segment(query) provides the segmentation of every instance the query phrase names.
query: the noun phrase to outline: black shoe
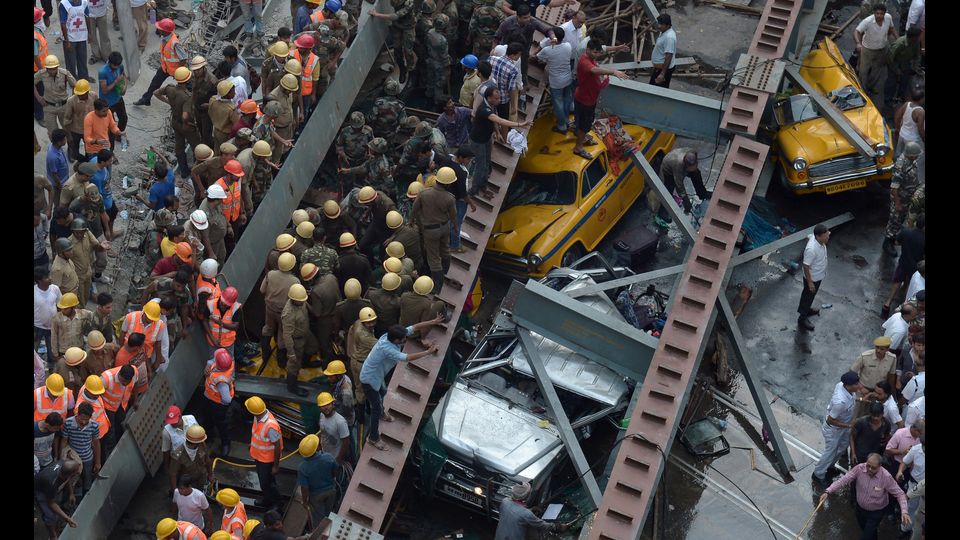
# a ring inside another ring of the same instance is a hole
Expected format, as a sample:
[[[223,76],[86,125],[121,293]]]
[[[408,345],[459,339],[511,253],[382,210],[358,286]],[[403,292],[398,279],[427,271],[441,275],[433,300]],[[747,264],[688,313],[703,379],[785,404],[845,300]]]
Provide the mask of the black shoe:
[[[246,368],[254,365],[254,362],[253,362],[246,357],[242,357],[237,360],[237,362],[240,368]]]
[[[884,238],[882,249],[886,255],[892,257],[896,257],[898,254],[893,240],[889,238]]]
[[[141,99],[133,103],[134,105],[143,106],[150,106],[150,102],[151,103],[149,99],[145,100],[142,97]]]
[[[820,314],[820,309],[818,308],[813,308],[808,311],[808,316],[819,316]]]
[[[810,331],[814,331],[815,327],[807,318],[803,317],[798,319],[798,326],[803,329]]]
[[[305,389],[300,387],[298,380],[294,377],[288,375],[286,380],[287,382],[287,390],[291,393],[301,397],[306,397],[309,392]]]
[[[811,473],[811,479],[814,485],[819,488],[823,488],[826,481],[822,480],[817,477],[816,477],[815,473]]]

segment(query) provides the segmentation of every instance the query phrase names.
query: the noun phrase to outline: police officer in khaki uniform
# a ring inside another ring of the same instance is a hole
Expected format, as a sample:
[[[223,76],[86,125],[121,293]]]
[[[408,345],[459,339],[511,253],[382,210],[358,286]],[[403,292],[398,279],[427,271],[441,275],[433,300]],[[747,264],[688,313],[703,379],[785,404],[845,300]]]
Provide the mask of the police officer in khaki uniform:
[[[193,148],[195,164],[192,168],[190,176],[193,184],[194,192],[194,203],[198,209],[206,197],[206,186],[201,178],[200,174],[204,172],[205,167],[201,168],[205,162],[214,156],[214,151],[207,145],[202,143]],[[209,117],[205,120],[209,125]]]
[[[280,105],[279,113],[273,125],[276,132],[281,138],[289,140],[293,138],[296,125],[303,119],[296,116],[293,109],[293,103],[295,95],[299,95],[299,82],[294,75],[288,73],[281,77],[280,85],[272,90],[268,95]],[[282,157],[288,149],[285,145],[274,143],[272,161],[279,164]]]
[[[458,226],[455,197],[446,187],[456,182],[456,174],[450,167],[441,167],[437,174],[437,185],[423,190],[415,201],[413,209],[413,220],[419,225],[422,232],[423,244],[431,276],[436,286],[436,293],[439,294],[443,286],[443,276],[450,264],[450,251],[449,247],[450,229]]]
[[[295,228],[296,237],[297,241],[291,249],[290,252],[296,256],[298,261],[303,261],[302,256],[305,251],[313,246],[313,234],[315,230],[314,224],[308,220],[301,223]]]
[[[873,391],[878,383],[886,380],[892,388],[896,388],[897,366],[897,357],[889,351],[893,340],[887,336],[879,336],[873,342],[874,348],[860,354],[851,366],[850,371],[856,372],[859,376],[862,387],[860,398]],[[856,418],[869,414],[869,408],[870,402],[865,400],[858,400],[858,407]]]
[[[373,306],[378,315],[375,326],[375,334],[379,336],[385,333],[389,327],[399,323],[400,317],[400,288],[401,278],[397,273],[387,272],[380,281],[382,287],[369,289],[366,296]]]
[[[229,78],[217,82],[217,96],[210,97],[208,108],[208,113],[212,123],[214,148],[219,149],[221,144],[230,139],[230,132],[233,126],[239,119],[239,113],[233,101],[236,91],[234,84]]]
[[[176,69],[174,76],[177,84],[173,85],[168,85],[155,91],[154,96],[160,101],[169,105],[171,114],[170,123],[174,132],[175,144],[175,154],[177,158],[181,177],[185,178],[191,173],[187,165],[186,150],[187,142],[194,150],[200,143],[200,135],[193,114],[193,110],[191,106],[192,95],[187,85],[192,78],[192,71],[188,68],[182,66]]]
[[[405,223],[401,215],[397,212],[390,212],[387,217],[387,223],[393,234],[388,239],[388,248],[390,243],[396,242],[401,244],[405,256],[412,260],[415,268],[418,272],[424,270],[424,261],[421,246],[421,241],[419,229],[412,223]]]
[[[214,259],[222,265],[226,259],[226,249],[225,238],[234,234],[222,211],[222,201],[226,198],[226,194],[222,187],[215,184],[206,189],[207,196],[198,209],[203,211],[207,219],[207,227],[206,231],[212,250],[207,256]]]
[[[285,360],[286,377],[287,391],[302,397],[308,394],[307,390],[299,386],[298,377],[303,359],[313,353],[316,348],[314,338],[310,331],[309,318],[306,303],[308,299],[308,294],[304,286],[299,283],[289,286],[287,300],[280,315],[281,325],[281,337],[280,341],[281,355],[278,355],[278,363]],[[285,256],[293,257],[290,253]]]
[[[358,234],[358,229],[357,224],[353,217],[347,213],[342,211],[340,206],[335,200],[326,200],[323,205],[323,214],[322,218],[323,228],[328,239],[338,239],[343,233],[348,232],[354,235]]]
[[[261,334],[261,350],[265,360],[269,358],[270,346],[270,339],[278,334],[278,328],[281,324],[281,314],[287,302],[290,287],[295,284],[299,285],[299,280],[291,271],[296,265],[296,257],[289,253],[282,253],[278,261],[278,269],[268,271],[261,283],[260,291],[263,296],[265,305],[265,319]]]
[[[94,269],[93,267],[97,252],[105,251],[110,246],[105,241],[102,245],[88,229],[85,221],[81,218],[75,218],[71,225],[73,248],[73,260],[79,282],[77,293],[81,306],[85,307],[90,293]]]
[[[203,193],[219,179],[226,175],[225,165],[236,157],[238,150],[234,144],[229,142],[224,142],[218,146],[219,153],[217,158],[208,158],[194,167],[191,173],[197,193]],[[201,148],[205,154],[208,149]]]
[[[297,244],[297,240],[294,236],[284,233],[277,237],[274,248],[268,253],[266,264],[266,269],[268,272],[279,268],[279,264],[278,264],[280,256],[285,253],[291,253],[291,249]]]
[[[440,313],[444,311],[444,304],[440,301],[431,301],[429,297],[434,287],[434,281],[428,276],[421,276],[414,282],[413,291],[404,293],[400,298],[400,324],[406,327],[422,322],[432,320]],[[415,333],[410,337],[419,338],[419,333]]]
[[[330,273],[321,275],[318,267],[311,263],[304,263],[300,270],[301,277],[304,284],[309,290],[309,300],[307,308],[311,316],[311,326],[319,344],[319,348],[324,366],[333,358],[334,354],[332,343],[334,324],[334,311],[337,304],[341,299],[340,291],[336,276]]]
[[[65,111],[64,106],[76,83],[74,76],[64,69],[60,68],[60,60],[55,55],[49,54],[44,60],[44,70],[37,71],[34,75],[34,98],[43,106],[44,114],[44,124],[48,132],[48,137],[52,137],[53,130],[60,128],[66,129],[65,122]],[[44,95],[40,96],[35,84],[43,82]]]
[[[217,80],[208,67],[206,59],[198,55],[191,60],[190,69],[193,73],[193,84],[191,100],[191,106],[202,143],[209,147],[213,145],[212,130],[212,122],[207,112],[211,97],[217,94]],[[193,147],[196,158],[197,147]]]
[[[286,73],[284,67],[289,55],[289,46],[284,41],[277,41],[268,47],[267,51],[269,58],[264,60],[261,70],[261,82],[263,95],[268,95],[279,85],[281,77]]]
[[[384,191],[375,190],[372,186],[365,186],[358,191],[357,201],[369,209],[371,216],[370,224],[362,234],[358,249],[378,259],[383,247],[383,243],[391,234],[386,222],[386,216],[389,211],[397,209],[394,203]]]
[[[76,294],[79,288],[79,279],[73,258],[74,254],[71,238],[57,238],[54,246],[57,253],[51,266],[50,281],[59,287],[63,296],[69,293]]]
[[[345,299],[337,303],[334,312],[334,328],[335,334],[339,336],[341,331],[345,331],[350,328],[357,319],[359,315],[360,310],[365,307],[372,307],[370,301],[361,297],[362,288],[360,283],[357,279],[351,278],[345,284],[343,290]]]

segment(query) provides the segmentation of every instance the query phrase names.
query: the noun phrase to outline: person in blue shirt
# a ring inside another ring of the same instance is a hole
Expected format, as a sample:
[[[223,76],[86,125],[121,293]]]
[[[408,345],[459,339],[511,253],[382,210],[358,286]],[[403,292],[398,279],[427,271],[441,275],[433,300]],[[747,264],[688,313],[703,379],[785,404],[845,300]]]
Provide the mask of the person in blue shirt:
[[[67,145],[67,134],[65,130],[61,129],[55,129],[51,135],[51,142],[48,148],[46,159],[46,171],[47,177],[53,187],[53,197],[52,202],[55,207],[59,204],[61,189],[70,176],[69,163],[64,147]]]
[[[153,210],[158,211],[167,207],[167,196],[175,196],[175,191],[174,170],[167,161],[163,154],[157,152],[157,156],[162,162],[158,161],[155,165],[154,170],[155,177],[153,186],[149,190],[148,200],[144,200],[141,195],[137,195],[138,199]]]
[[[371,412],[366,425],[367,442],[380,450],[387,450],[386,445],[381,442],[378,429],[381,416],[385,422],[390,422],[394,419],[383,411],[383,398],[386,394],[385,376],[401,361],[414,361],[435,353],[438,349],[436,345],[425,340],[421,342],[428,350],[412,354],[402,353],[402,348],[407,338],[415,332],[425,335],[425,331],[443,322],[442,314],[436,318],[407,327],[396,325],[390,326],[385,334],[381,336],[368,355],[361,370],[360,379]]]
[[[122,89],[125,92],[125,87],[129,83],[122,64],[122,55],[114,50],[108,57],[108,62],[98,71],[99,89],[99,96],[106,101],[111,111],[117,114],[117,126],[120,131],[124,131],[128,121]]]
[[[308,1],[308,2],[298,7],[294,21],[293,35],[296,35],[302,32],[305,27],[311,23],[310,15],[320,2]]]
[[[303,438],[299,444],[298,450],[300,455],[304,458],[297,471],[297,484],[301,493],[301,500],[310,504],[310,516],[314,527],[333,510],[336,498],[335,476],[339,467],[334,457],[320,448],[321,441],[317,435],[311,434]]]
[[[102,148],[97,154],[90,158],[89,162],[98,165],[98,170],[91,178],[91,182],[98,187],[104,206],[109,218],[109,222],[111,229],[118,212],[117,206],[114,203],[110,184],[112,171],[112,166],[114,155],[113,151],[107,148]]]

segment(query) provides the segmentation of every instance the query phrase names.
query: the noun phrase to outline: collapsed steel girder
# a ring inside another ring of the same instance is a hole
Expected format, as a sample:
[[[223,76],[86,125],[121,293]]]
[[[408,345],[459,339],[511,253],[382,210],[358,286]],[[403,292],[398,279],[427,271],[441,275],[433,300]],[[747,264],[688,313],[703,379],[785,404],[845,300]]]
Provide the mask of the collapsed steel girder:
[[[663,88],[632,80],[622,80],[611,77],[609,86],[601,94],[599,107],[613,111],[625,122],[642,125],[646,127],[672,132],[680,136],[713,141],[717,135],[717,127],[723,113],[722,101],[667,88]]]

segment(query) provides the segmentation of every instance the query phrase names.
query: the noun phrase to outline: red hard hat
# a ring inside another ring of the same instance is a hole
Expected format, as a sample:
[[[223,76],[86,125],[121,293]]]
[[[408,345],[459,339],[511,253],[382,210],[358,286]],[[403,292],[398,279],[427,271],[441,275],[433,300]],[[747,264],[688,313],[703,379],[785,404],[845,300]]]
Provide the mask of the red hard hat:
[[[228,173],[235,176],[241,177],[245,174],[239,161],[234,159],[227,162],[225,166],[224,165],[224,170]]]
[[[238,298],[238,291],[234,287],[230,286],[223,290],[221,297],[225,304],[229,306],[234,305]]]
[[[159,21],[155,24],[156,28],[163,32],[171,33],[175,31],[175,24],[173,20],[169,18],[164,18]]]
[[[35,24],[39,22],[41,20],[45,13],[43,9],[36,7],[35,6],[34,13],[34,22]]]
[[[297,47],[301,48],[312,49],[315,43],[314,38],[308,34],[304,34],[297,38],[294,43]]]
[[[226,370],[230,368],[233,362],[229,352],[225,348],[220,348],[215,351],[214,356],[216,367],[221,370]]]

